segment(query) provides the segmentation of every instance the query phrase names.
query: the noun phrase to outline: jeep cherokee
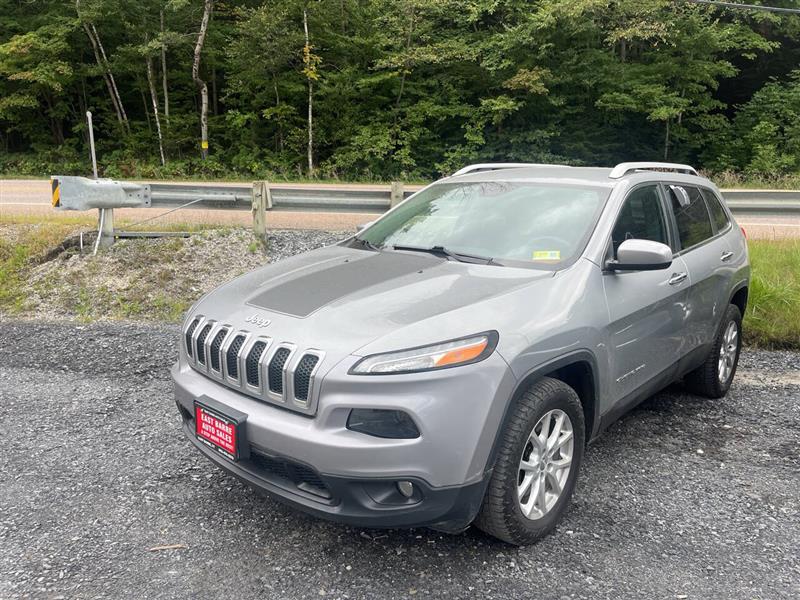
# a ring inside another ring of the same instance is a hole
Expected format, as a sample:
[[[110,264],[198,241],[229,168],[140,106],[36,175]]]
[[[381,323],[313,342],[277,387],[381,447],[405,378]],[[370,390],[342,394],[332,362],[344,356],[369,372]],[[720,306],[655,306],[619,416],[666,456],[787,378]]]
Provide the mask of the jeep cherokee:
[[[715,399],[726,394],[736,371],[750,273],[746,240],[715,186],[689,166],[664,163],[623,163],[612,169],[520,164],[473,165],[422,189],[347,240],[254,270],[209,293],[190,309],[182,330],[179,360],[172,370],[177,404],[189,439],[208,459],[258,489],[315,515],[363,527],[428,526],[453,533],[473,524],[510,544],[530,544],[553,529],[570,501],[587,443],[623,412],[680,378],[690,390]]]

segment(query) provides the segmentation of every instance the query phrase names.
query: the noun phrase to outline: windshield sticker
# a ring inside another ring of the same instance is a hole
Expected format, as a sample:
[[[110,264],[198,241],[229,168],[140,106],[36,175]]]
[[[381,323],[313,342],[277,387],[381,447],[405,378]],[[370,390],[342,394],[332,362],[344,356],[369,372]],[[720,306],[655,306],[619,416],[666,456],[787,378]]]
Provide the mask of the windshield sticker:
[[[535,261],[558,261],[561,259],[559,250],[548,250],[546,251],[534,251],[532,259]]]

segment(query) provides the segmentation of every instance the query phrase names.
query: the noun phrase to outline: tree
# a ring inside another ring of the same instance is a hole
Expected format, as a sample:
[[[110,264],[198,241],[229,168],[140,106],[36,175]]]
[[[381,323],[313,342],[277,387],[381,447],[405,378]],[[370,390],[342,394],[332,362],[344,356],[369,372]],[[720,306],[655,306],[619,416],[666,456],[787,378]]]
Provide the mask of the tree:
[[[214,0],[204,0],[204,8],[201,22],[200,29],[194,51],[194,58],[192,66],[192,78],[200,92],[201,98],[200,114],[201,136],[201,155],[204,160],[208,155],[208,89],[204,80],[200,78],[199,72],[201,55],[214,3]]]

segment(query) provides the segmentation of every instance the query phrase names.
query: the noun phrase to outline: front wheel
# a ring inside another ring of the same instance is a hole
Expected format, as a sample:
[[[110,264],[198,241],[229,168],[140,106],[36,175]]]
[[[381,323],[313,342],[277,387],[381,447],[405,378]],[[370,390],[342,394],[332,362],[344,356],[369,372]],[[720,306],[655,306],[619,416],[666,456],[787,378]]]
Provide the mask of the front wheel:
[[[519,400],[502,435],[497,459],[481,509],[475,523],[482,530],[504,541],[517,545],[530,544],[545,536],[554,528],[567,507],[574,488],[583,455],[585,438],[583,409],[577,394],[570,386],[556,379],[542,378],[525,392]]]
[[[732,383],[737,368],[742,341],[742,314],[736,305],[730,304],[727,309],[721,325],[708,356],[703,364],[685,377],[687,388],[693,393],[710,398],[720,398],[727,393]]]

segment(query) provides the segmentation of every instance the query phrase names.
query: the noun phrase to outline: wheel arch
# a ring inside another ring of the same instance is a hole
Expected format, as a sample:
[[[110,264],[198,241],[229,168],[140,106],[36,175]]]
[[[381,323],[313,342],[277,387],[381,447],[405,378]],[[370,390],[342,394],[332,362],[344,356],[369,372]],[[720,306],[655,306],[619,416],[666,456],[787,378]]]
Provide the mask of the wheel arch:
[[[743,281],[736,285],[733,289],[730,296],[729,303],[736,305],[739,309],[743,317],[744,317],[747,305],[749,293],[749,282]]]
[[[486,467],[487,473],[494,467],[502,434],[520,398],[527,389],[537,381],[545,377],[549,377],[560,380],[574,389],[583,406],[586,429],[585,436],[587,444],[594,436],[600,425],[599,412],[600,405],[599,398],[600,393],[597,363],[593,354],[587,350],[578,350],[556,358],[530,369],[518,381],[506,405],[502,421],[495,434],[494,440]]]

